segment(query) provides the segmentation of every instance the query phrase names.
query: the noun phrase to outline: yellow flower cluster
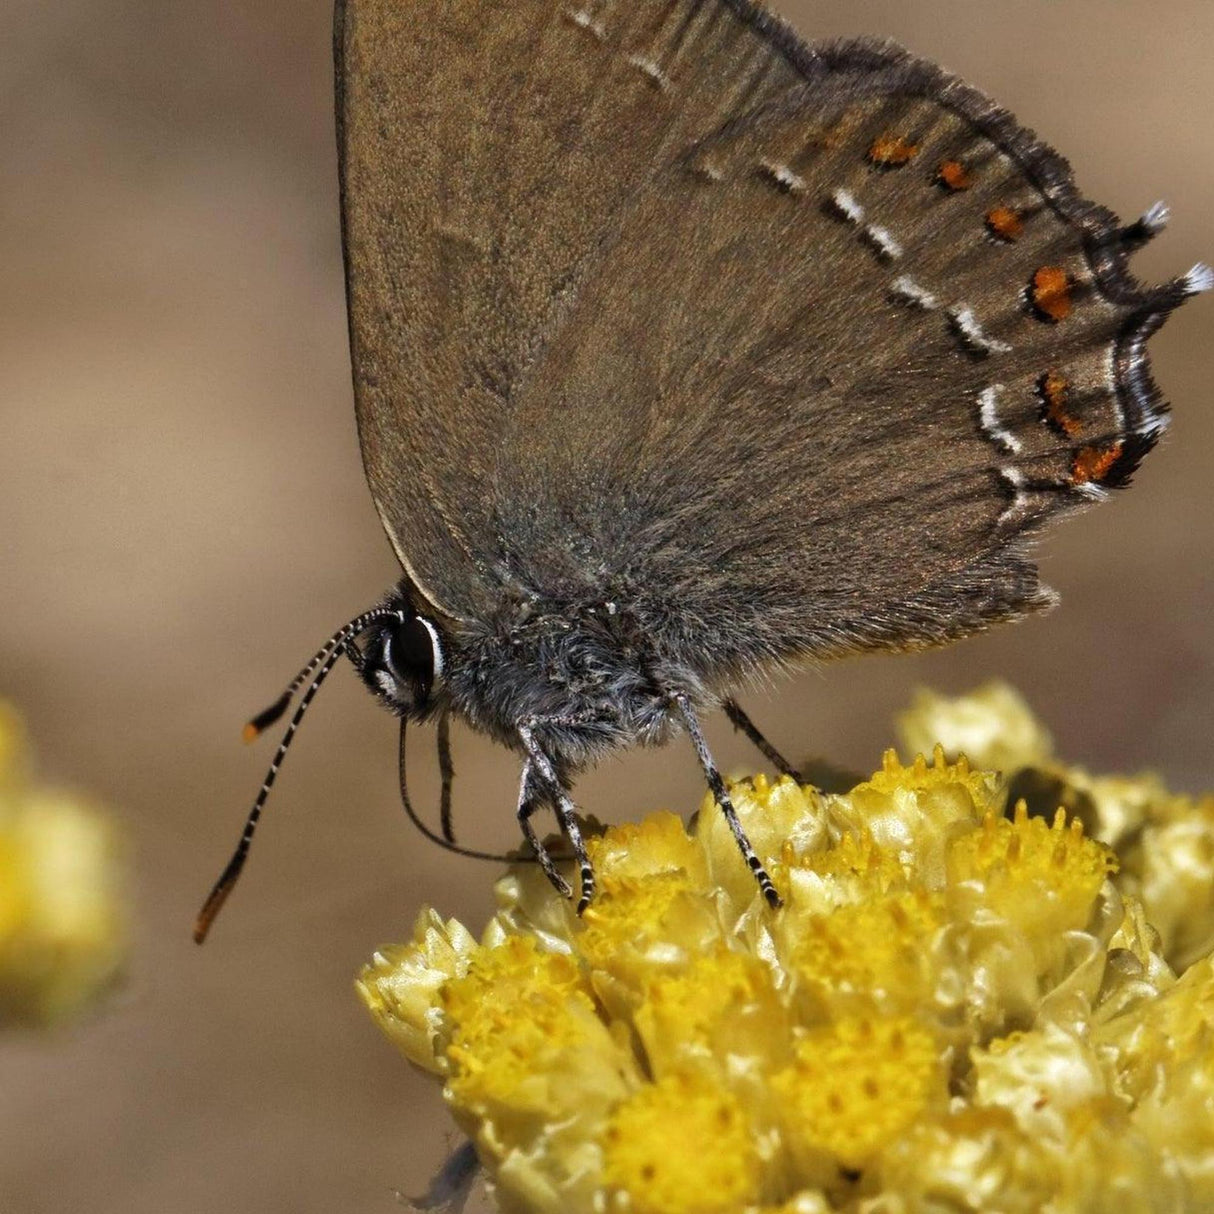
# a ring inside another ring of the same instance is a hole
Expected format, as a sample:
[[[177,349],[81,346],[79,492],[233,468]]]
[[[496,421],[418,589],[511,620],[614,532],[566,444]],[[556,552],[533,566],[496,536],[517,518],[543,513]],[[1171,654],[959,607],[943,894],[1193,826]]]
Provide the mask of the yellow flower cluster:
[[[933,760],[902,765],[891,751],[875,776],[841,796],[760,776],[731,785],[740,816],[785,900],[781,910],[767,908],[711,799],[703,803],[695,832],[666,812],[601,833],[590,842],[600,893],[580,920],[532,865],[517,863],[497,885],[499,908],[478,944],[460,924],[423,910],[410,942],[378,952],[357,983],[371,1014],[414,1064],[442,1078],[447,1105],[475,1145],[500,1209],[510,1214],[925,1214],[946,1211],[1067,1214],[1121,1210],[1176,1212],[1214,1209],[1214,966],[1198,956],[1211,940],[1210,890],[1193,873],[1214,864],[1212,804],[1170,797],[1154,779],[1097,779],[1053,760],[1048,737],[1012,692],[997,686],[955,702],[924,696],[901,723],[918,745],[936,734]],[[945,757],[961,743],[1005,775]],[[1158,913],[1170,927],[1162,937],[1148,923]],[[1017,787],[1034,795],[1008,804]]]
[[[30,780],[27,746],[19,718],[9,706],[0,701],[0,1027],[50,1025],[70,1017],[91,1004],[115,980],[126,954],[127,927],[115,838],[108,820],[75,798],[37,786]]]
[[[991,682],[970,695],[952,698],[922,690],[898,723],[901,742],[913,753],[940,743],[948,756],[966,755],[973,766],[1001,770],[1002,808],[1024,798],[1034,812],[1051,813],[1057,805],[1082,822],[1088,833],[1111,848],[1119,858],[1118,888],[1144,906],[1147,920],[1159,935],[1159,952],[1179,972],[1214,952],[1214,794],[1195,797],[1171,793],[1155,774],[1097,776],[1054,757],[1052,739],[1018,694],[1005,683]]]

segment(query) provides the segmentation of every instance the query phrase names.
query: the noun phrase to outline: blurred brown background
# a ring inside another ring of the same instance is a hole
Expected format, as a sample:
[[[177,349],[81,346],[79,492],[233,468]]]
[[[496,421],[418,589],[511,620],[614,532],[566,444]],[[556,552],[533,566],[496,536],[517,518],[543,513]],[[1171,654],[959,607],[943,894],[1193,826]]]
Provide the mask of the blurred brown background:
[[[437,1094],[381,1041],[351,992],[351,975],[377,943],[404,936],[419,905],[429,901],[479,927],[490,906],[490,869],[438,853],[409,831],[395,800],[394,725],[345,674],[330,683],[289,763],[244,882],[204,951],[188,939],[193,912],[227,854],[269,755],[241,750],[238,731],[329,631],[386,589],[397,573],[362,480],[351,407],[336,209],[328,0],[59,0],[7,0],[0,46],[0,405],[1,689],[26,711],[46,775],[105,797],[127,825],[137,880],[137,943],[130,982],[105,1013],[72,1032],[0,1042],[0,1212],[393,1211],[393,1189],[420,1190],[451,1138]],[[1152,344],[1158,378],[1177,408],[1172,434],[1127,494],[1060,529],[1041,552],[1046,579],[1064,594],[1060,612],[924,658],[870,658],[804,676],[749,704],[780,746],[868,769],[891,738],[890,717],[920,681],[960,691],[996,673],[1014,679],[1049,721],[1067,755],[1101,769],[1156,765],[1179,787],[1214,786],[1214,640],[1211,629],[1214,308],[1207,299],[1186,307]],[[1071,156],[1085,192],[1130,217],[1162,195],[1175,208],[1172,228],[1137,260],[1144,277],[1159,278],[1214,255],[1214,7],[1205,0],[788,0],[782,7],[807,36],[885,33],[967,75]],[[581,783],[582,804],[607,818],[664,804],[689,812],[702,792],[689,747],[622,758]],[[515,760],[457,732],[457,810],[463,837],[489,846],[512,843]],[[728,766],[755,762],[717,721],[713,735]],[[433,804],[432,755],[419,749],[417,795]]]

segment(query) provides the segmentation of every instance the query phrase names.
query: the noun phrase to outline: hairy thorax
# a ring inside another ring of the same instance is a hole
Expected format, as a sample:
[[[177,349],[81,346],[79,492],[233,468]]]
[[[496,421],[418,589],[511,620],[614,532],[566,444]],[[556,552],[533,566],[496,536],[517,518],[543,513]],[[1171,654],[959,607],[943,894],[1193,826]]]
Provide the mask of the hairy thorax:
[[[618,746],[660,744],[668,738],[671,695],[680,691],[700,701],[704,689],[688,685],[688,674],[661,660],[647,642],[642,621],[631,611],[612,602],[582,604],[554,603],[516,606],[485,627],[452,630],[446,691],[451,707],[474,728],[515,749],[520,749],[519,726],[530,728],[546,751],[563,767],[573,770]]]

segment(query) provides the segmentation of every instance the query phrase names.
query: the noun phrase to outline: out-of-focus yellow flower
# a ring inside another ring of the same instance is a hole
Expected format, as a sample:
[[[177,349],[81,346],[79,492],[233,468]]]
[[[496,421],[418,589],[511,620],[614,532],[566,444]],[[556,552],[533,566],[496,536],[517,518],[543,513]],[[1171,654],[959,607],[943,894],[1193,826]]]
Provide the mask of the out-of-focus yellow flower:
[[[447,1104],[476,1145],[500,1208],[513,1214],[937,1214],[941,1211],[1074,1214],[1120,1209],[1175,1212],[1214,1209],[1214,963],[1200,959],[1177,981],[1163,947],[1191,954],[1204,938],[1187,924],[1185,898],[1203,915],[1210,893],[1178,873],[1202,848],[1204,804],[1171,797],[1154,779],[1094,779],[1052,759],[1048,736],[1010,689],[995,687],[962,702],[921,696],[903,726],[923,742],[934,729],[944,745],[904,766],[891,751],[876,774],[842,796],[758,776],[731,786],[738,813],[785,900],[781,910],[768,909],[709,797],[691,833],[670,813],[598,833],[590,843],[601,892],[581,920],[530,865],[516,864],[497,886],[498,911],[477,945],[462,927],[424,911],[411,943],[379,952],[358,985],[378,1022],[411,1060],[442,1077]],[[975,769],[958,751],[960,738],[1003,771]],[[1174,925],[1162,938],[1150,922],[1154,906]],[[1034,794],[1028,806],[1008,796],[1019,786]]]
[[[1047,761],[1053,754],[1053,742],[1049,733],[1016,690],[1002,681],[991,681],[969,694],[953,698],[925,689],[917,691],[909,708],[897,717],[897,729],[901,742],[912,753],[929,753],[937,743],[950,755],[964,754],[975,767],[999,771],[1006,771]]]
[[[62,1021],[91,1004],[115,980],[126,954],[127,926],[115,834],[107,817],[77,799],[30,784],[28,754],[21,722],[12,707],[0,702],[0,1025],[47,1025]]]

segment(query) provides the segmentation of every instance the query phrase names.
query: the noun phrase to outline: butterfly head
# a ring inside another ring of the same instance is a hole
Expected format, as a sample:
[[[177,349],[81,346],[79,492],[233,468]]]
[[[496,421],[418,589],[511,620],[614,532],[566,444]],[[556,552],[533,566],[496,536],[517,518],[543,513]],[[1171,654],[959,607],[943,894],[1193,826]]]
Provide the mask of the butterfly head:
[[[415,719],[425,717],[432,706],[434,692],[441,685],[444,667],[444,647],[438,625],[401,599],[398,610],[379,619],[364,634],[359,674],[367,687],[396,714]]]

